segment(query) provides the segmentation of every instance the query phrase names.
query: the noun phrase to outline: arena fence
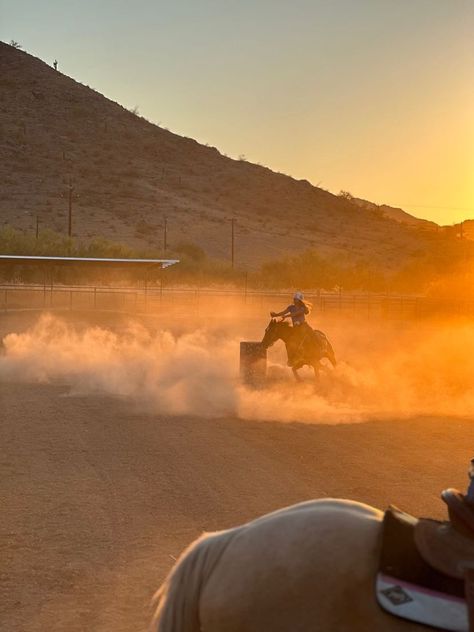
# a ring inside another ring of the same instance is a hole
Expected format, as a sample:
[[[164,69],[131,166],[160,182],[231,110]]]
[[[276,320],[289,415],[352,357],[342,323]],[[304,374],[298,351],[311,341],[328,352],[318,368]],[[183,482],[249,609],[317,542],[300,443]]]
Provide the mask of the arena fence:
[[[186,314],[205,316],[219,315],[219,317],[234,316],[239,310],[247,316],[261,315],[262,310],[280,309],[289,302],[289,292],[212,288],[186,288],[159,286],[141,287],[78,286],[22,284],[2,284],[0,288],[0,311],[37,309],[60,310],[109,310],[134,313],[165,313],[171,317]],[[381,294],[314,291],[305,293],[306,297],[318,312],[329,312],[345,317],[401,319],[421,318],[434,315],[453,315],[474,316],[474,301],[458,301],[435,299],[419,296]]]

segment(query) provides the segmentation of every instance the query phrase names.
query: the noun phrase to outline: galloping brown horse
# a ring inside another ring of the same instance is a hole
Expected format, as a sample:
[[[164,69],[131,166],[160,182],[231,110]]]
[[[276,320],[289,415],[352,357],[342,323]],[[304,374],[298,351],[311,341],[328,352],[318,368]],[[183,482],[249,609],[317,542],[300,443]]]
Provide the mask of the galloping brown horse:
[[[332,346],[324,333],[317,330],[313,330],[308,326],[305,327],[306,335],[302,337],[300,332],[295,330],[295,327],[291,327],[287,321],[272,319],[266,329],[261,343],[263,347],[267,348],[273,345],[277,340],[281,340],[285,343],[290,365],[296,380],[302,381],[297,371],[305,365],[312,366],[317,381],[319,377],[320,362],[323,358],[327,358],[334,367],[336,363],[335,355]]]

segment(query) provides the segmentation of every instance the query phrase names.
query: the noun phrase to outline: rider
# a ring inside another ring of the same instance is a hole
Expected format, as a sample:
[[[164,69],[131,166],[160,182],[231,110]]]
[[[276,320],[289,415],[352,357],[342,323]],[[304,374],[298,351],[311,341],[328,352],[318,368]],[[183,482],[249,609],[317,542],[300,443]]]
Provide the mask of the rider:
[[[293,297],[293,304],[291,304],[284,310],[280,312],[270,312],[271,317],[285,317],[290,316],[293,324],[295,344],[293,351],[288,359],[289,366],[296,364],[298,360],[302,359],[302,348],[304,340],[308,333],[312,331],[305,318],[311,311],[311,304],[304,301],[304,296],[302,292],[296,291]]]

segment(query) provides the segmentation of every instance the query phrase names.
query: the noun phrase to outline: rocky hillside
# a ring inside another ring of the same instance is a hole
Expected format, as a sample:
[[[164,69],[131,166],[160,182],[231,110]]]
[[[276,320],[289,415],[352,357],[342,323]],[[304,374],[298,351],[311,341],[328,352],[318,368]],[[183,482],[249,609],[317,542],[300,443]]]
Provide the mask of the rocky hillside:
[[[427,220],[418,218],[412,215],[400,208],[387,205],[378,205],[369,201],[359,198],[353,197],[352,201],[360,207],[363,208],[381,213],[386,217],[401,223],[411,225],[409,226],[420,228],[427,230],[437,230],[441,227],[434,222]]]
[[[103,237],[135,247],[163,249],[163,223],[167,217],[168,243],[170,250],[181,242],[195,243],[212,256],[228,260],[231,248],[231,218],[235,219],[235,261],[239,268],[255,268],[264,260],[278,258],[287,253],[314,248],[322,255],[352,260],[369,259],[391,269],[439,245],[440,235],[392,220],[375,208],[360,206],[310,184],[245,161],[233,160],[221,154],[217,149],[174,134],[149,122],[24,52],[0,42],[0,167],[1,171],[0,226],[7,224],[23,230],[34,230],[38,216],[40,231],[47,227],[67,233],[67,218],[69,181],[73,188],[73,234],[80,238]]]
[[[439,225],[432,221],[418,218],[397,207],[392,207],[388,205],[378,205],[363,199],[350,196],[351,201],[359,207],[379,213],[400,223],[409,225],[413,227],[427,231],[435,231],[443,233],[447,236],[454,237],[458,239],[466,239],[472,241],[474,240],[474,220],[467,219],[460,223],[449,225]]]

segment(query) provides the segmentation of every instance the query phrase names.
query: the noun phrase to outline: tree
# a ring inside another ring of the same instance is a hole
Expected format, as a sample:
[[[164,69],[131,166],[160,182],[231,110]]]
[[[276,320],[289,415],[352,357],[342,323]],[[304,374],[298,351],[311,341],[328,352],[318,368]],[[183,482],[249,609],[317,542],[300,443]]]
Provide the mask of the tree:
[[[355,198],[354,197],[351,193],[347,191],[341,190],[337,196],[345,199],[349,201],[351,201]]]

